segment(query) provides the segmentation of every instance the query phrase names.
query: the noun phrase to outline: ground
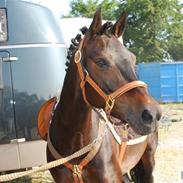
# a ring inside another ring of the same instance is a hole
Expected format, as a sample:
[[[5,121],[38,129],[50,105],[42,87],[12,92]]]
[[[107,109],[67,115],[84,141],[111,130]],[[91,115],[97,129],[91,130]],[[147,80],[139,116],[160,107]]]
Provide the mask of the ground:
[[[161,120],[161,125],[159,131],[159,143],[155,158],[156,158],[156,163],[154,172],[155,182],[156,183],[183,183],[183,104],[181,103],[179,104],[162,104],[163,114],[163,116]],[[40,173],[39,173],[32,175],[32,183],[52,183],[53,181],[48,171]],[[21,181],[24,182],[26,181]]]
[[[183,183],[183,104],[165,104],[167,105],[162,105],[163,109],[163,113],[164,119],[162,119],[162,123],[163,122],[170,124],[163,127],[159,129],[159,145],[156,154],[156,164],[154,173],[155,179],[155,183]]]

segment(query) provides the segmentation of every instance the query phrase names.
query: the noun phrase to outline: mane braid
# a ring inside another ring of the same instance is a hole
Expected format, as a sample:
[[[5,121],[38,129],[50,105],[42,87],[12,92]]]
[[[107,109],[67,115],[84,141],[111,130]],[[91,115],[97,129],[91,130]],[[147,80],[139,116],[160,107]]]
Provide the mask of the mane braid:
[[[65,63],[66,67],[65,71],[66,70],[67,72],[68,66],[69,68],[71,57],[72,59],[73,54],[76,50],[76,49],[78,46],[81,40],[83,34],[84,36],[88,30],[89,29],[85,26],[80,29],[80,30],[82,34],[81,36],[81,34],[77,34],[76,37],[71,39],[71,43],[68,49],[67,54],[67,62]],[[99,35],[100,33],[100,35],[104,34],[110,37],[112,33],[111,28],[112,30],[113,24],[112,22],[107,22],[102,25]]]
[[[68,49],[67,54],[67,62],[65,64],[66,66],[66,70],[65,68],[66,72],[68,68],[69,67],[71,58],[72,58],[73,54],[76,50],[76,49],[78,46],[81,40],[83,34],[84,36],[85,34],[88,30],[89,29],[85,26],[80,29],[80,30],[82,34],[81,36],[81,34],[77,34],[76,37],[71,39],[71,43]]]
[[[105,34],[110,37],[112,32],[111,31],[112,26],[113,28],[113,23],[111,22],[107,22],[103,24],[101,29],[100,32],[101,36],[103,34]]]

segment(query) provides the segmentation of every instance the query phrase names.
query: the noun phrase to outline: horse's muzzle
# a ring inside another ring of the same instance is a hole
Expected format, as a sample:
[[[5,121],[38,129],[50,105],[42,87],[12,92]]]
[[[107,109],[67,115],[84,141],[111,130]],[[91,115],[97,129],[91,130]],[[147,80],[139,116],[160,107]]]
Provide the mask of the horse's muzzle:
[[[159,112],[155,113],[150,111],[151,110],[146,109],[144,110],[143,111],[141,116],[142,118],[142,122],[143,120],[145,124],[150,124],[154,122],[155,121],[159,121],[161,117],[161,112]]]

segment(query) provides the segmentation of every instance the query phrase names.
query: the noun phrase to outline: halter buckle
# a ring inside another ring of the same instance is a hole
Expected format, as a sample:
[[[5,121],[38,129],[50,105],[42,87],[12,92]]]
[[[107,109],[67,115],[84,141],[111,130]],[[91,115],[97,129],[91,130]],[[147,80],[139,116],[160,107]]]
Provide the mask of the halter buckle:
[[[114,105],[115,99],[113,99],[109,96],[106,102],[105,111],[105,112],[109,114],[111,111]]]
[[[128,141],[128,124],[125,124],[122,130],[122,142],[124,142]]]
[[[73,174],[76,175],[81,175],[82,172],[79,166],[80,165],[73,165]]]
[[[81,58],[81,51],[79,50],[77,50],[74,57],[74,60],[76,64],[80,62]]]

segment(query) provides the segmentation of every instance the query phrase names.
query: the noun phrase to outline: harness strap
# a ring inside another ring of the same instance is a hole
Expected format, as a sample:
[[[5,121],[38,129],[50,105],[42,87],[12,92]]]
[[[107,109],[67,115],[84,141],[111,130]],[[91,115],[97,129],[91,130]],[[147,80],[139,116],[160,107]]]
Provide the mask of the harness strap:
[[[87,74],[85,78],[85,82],[88,82],[97,92],[105,101],[107,101],[109,96],[105,94],[101,88],[96,84],[97,83],[93,81],[95,80],[91,79],[91,77]]]
[[[125,153],[127,145],[127,142],[122,142],[120,146],[119,160],[120,164],[122,163]]]
[[[127,126],[126,124],[122,130],[122,141],[120,147],[119,161],[120,163],[121,164],[124,158],[125,153],[127,145],[128,137],[128,131]]]
[[[111,99],[114,99],[133,89],[137,87],[143,87],[147,88],[147,84],[142,81],[137,80],[135,81],[134,81],[127,83],[118,89],[114,92],[110,94]]]
[[[90,106],[91,106],[86,97],[85,87],[85,83],[86,83],[85,77],[82,66],[80,62],[81,58],[81,48],[83,44],[84,39],[82,39],[78,49],[75,54],[74,59],[77,66],[78,72],[81,80],[80,85],[81,90],[82,92],[83,98],[87,105]]]
[[[91,147],[91,149],[87,155],[78,165],[74,165],[68,162],[67,161],[64,165],[73,172],[73,175],[74,183],[83,183],[82,175],[82,171],[85,166],[94,158],[99,150],[100,147],[102,143],[103,138],[102,134],[104,133],[105,123],[100,120],[102,119],[100,119],[98,131],[98,135],[96,139]],[[57,151],[54,147],[51,142],[50,136],[48,133],[48,147],[50,151],[56,160],[57,159],[62,158],[62,157]]]

